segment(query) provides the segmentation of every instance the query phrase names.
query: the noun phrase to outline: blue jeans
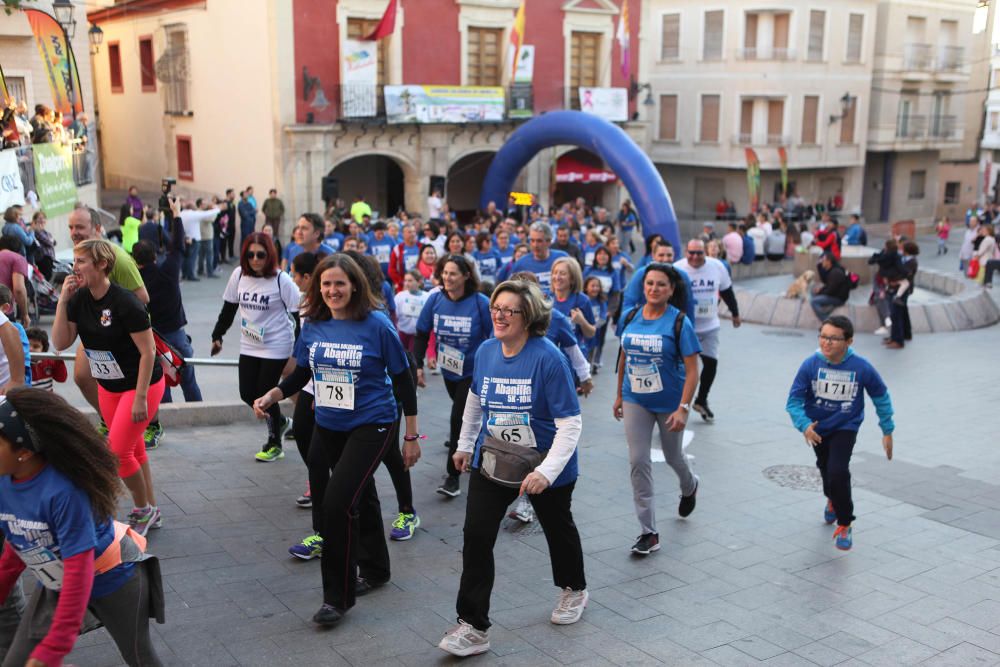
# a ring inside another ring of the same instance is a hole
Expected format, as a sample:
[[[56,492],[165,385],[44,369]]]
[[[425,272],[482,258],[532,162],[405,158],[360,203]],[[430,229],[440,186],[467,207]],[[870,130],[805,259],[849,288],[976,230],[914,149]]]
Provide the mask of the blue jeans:
[[[198,244],[198,275],[204,275],[208,276],[214,271],[213,252],[213,239],[202,239]]]
[[[817,317],[821,322],[827,318],[834,309],[844,304],[844,300],[828,295],[816,295],[812,297],[810,304]]]
[[[197,278],[195,274],[196,264],[199,252],[199,241],[193,241],[192,243],[185,246],[185,254],[182,269],[183,278],[187,280],[193,280]]]
[[[195,368],[191,365],[185,365],[181,372],[181,381],[180,386],[186,402],[201,402],[203,398],[195,377]],[[180,352],[185,359],[193,357],[194,354],[184,327],[170,333],[159,332],[163,339],[169,343]],[[171,387],[166,387],[161,403],[172,403]]]

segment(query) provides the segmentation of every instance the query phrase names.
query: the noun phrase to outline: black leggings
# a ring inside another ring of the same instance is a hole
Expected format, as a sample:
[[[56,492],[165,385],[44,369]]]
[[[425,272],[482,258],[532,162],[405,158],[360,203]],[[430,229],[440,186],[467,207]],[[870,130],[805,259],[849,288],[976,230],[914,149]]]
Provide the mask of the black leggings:
[[[309,475],[312,494],[314,523],[319,525],[324,547],[321,568],[324,602],[344,612],[355,604],[355,579],[360,576],[380,583],[390,578],[390,562],[384,532],[380,505],[373,477],[374,472],[393,442],[393,423],[363,425],[349,432],[332,431],[316,425],[309,451]]]
[[[449,446],[446,468],[448,476],[457,476],[461,473],[454,467],[453,456],[457,449],[458,440],[461,430],[466,401],[471,385],[472,377],[454,381],[444,380],[445,387],[453,402],[450,417]]]
[[[239,357],[239,387],[241,400],[252,407],[254,401],[276,386],[281,378],[281,374],[288,359],[268,359],[242,354]],[[281,448],[282,443],[278,435],[282,420],[282,415],[279,405],[276,401],[267,411],[269,440],[264,449],[274,446]]]
[[[414,513],[413,506],[412,486],[409,471],[405,469],[399,444],[399,435],[400,421],[396,420],[393,429],[390,446],[387,450],[383,462],[390,476],[397,498],[399,513]],[[309,453],[315,422],[314,396],[304,391],[299,393],[293,416],[293,429],[298,450],[303,461],[308,467]],[[319,533],[321,524],[316,518],[314,509],[313,531]]]
[[[719,360],[700,354],[703,366],[701,371],[697,396],[695,402],[702,405],[707,405],[708,395],[716,376],[718,361]]]

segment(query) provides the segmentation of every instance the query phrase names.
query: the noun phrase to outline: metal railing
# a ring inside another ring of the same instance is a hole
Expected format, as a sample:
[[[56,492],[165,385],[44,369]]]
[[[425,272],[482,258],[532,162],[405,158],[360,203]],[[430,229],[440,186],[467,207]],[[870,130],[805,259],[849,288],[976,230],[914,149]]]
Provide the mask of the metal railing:
[[[924,115],[917,115],[909,114],[907,115],[901,115],[897,118],[896,133],[895,135],[897,139],[910,140],[917,140],[921,139],[926,135],[928,118]]]
[[[762,48],[754,47],[742,47],[736,49],[735,56],[738,60],[753,61],[789,61],[795,59],[795,51],[787,47],[766,47]]]
[[[957,135],[957,117],[953,115],[939,115],[931,118],[929,137],[941,139],[954,139]]]
[[[903,69],[909,71],[930,71],[933,67],[933,60],[932,46],[929,44],[910,43],[904,45]]]
[[[310,91],[310,104],[313,109],[320,111],[332,108],[338,120],[348,122],[381,124],[387,121],[385,94],[385,84],[341,84],[333,86],[327,86],[315,92]],[[532,83],[514,83],[504,87],[504,119],[515,119],[532,117],[534,104]],[[562,91],[569,94],[567,108],[579,109],[578,87]],[[469,105],[470,110],[474,110],[474,105]],[[466,122],[477,122],[470,118]]]
[[[95,170],[95,154],[82,139],[74,139],[67,142],[72,152],[72,165],[74,182],[76,186],[83,186],[93,182]],[[17,160],[22,184],[25,192],[32,191],[37,193],[33,146],[29,145],[10,149],[16,151]]]
[[[218,367],[237,367],[239,363],[238,359],[197,358],[193,357],[184,360],[186,364],[195,366]],[[43,352],[31,352],[31,360],[59,360],[71,363],[75,361],[75,353]]]
[[[937,62],[937,70],[944,72],[952,72],[961,70],[964,64],[964,47],[958,46],[940,46]]]
[[[782,134],[765,134],[741,132],[733,135],[732,142],[734,145],[747,146],[751,145],[764,146],[770,146],[791,145],[791,136]]]

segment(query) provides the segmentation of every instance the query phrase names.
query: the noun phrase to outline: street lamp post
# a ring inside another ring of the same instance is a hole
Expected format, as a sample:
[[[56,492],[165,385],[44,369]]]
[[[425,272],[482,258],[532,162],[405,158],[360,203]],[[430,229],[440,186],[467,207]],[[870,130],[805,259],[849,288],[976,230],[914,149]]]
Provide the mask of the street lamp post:
[[[71,0],[53,0],[52,6],[56,21],[63,30],[67,51],[66,57],[67,65],[67,91],[71,108],[72,119],[76,122],[75,96],[79,93],[75,89],[73,79],[73,64],[71,40],[75,33],[76,22],[73,16],[75,8]]]

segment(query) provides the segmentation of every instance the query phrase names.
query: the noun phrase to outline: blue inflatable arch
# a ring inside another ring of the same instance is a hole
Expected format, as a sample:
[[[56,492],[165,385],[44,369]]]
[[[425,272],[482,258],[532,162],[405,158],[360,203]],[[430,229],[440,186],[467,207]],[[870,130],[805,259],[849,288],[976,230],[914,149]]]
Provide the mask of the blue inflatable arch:
[[[658,233],[671,242],[678,250],[681,246],[676,215],[667,189],[657,170],[649,158],[621,128],[597,116],[577,111],[554,111],[534,118],[517,129],[493,158],[484,181],[480,208],[485,209],[491,200],[501,206],[506,201],[520,171],[540,150],[559,145],[572,145],[599,155],[622,180],[631,196],[646,236]]]

